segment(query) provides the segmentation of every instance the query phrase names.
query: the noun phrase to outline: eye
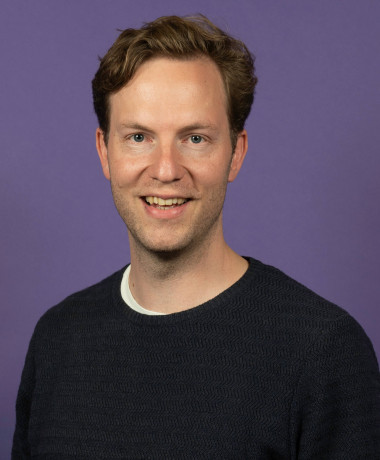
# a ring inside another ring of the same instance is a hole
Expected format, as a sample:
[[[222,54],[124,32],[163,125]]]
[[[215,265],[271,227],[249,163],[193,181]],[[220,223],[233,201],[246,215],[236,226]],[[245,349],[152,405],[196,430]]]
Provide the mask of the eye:
[[[143,134],[139,133],[132,135],[132,138],[135,142],[140,143],[144,141],[145,137]]]
[[[190,138],[191,142],[195,144],[198,144],[202,142],[203,141],[203,137],[199,135],[191,135]]]

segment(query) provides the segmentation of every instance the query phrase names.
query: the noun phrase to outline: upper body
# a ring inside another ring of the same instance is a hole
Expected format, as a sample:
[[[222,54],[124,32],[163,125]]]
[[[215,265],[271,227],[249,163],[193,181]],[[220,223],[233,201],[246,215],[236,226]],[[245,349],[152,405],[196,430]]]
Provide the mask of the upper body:
[[[280,459],[380,459],[380,377],[373,349],[363,330],[346,312],[316,295],[278,270],[249,258],[249,269],[234,285],[202,305],[177,313],[155,316],[138,313],[124,303],[121,290],[124,269],[92,287],[71,296],[45,314],[38,323],[30,345],[18,398],[18,423],[15,435],[13,458],[86,459],[101,458],[114,459]]]
[[[355,440],[357,447],[375,449],[373,422],[378,421],[378,369],[372,350],[361,330],[338,311],[322,306],[314,318],[314,297],[299,287],[288,293],[289,284],[283,277],[279,288],[274,273],[261,284],[247,261],[228,246],[223,236],[222,211],[227,184],[236,179],[249,146],[244,124],[251,107],[256,80],[252,57],[243,43],[233,39],[204,18],[186,18],[161,18],[137,30],[124,30],[103,59],[93,81],[94,106],[99,122],[95,140],[104,175],[110,182],[115,205],[128,230],[131,259],[129,286],[131,294],[142,307],[165,315],[147,328],[136,328],[134,322],[121,319],[119,310],[110,307],[110,290],[114,290],[119,274],[84,293],[71,297],[41,320],[32,341],[20,390],[18,434],[22,446],[31,441],[32,454],[56,458],[72,455],[92,456],[109,442],[114,446],[112,456],[105,449],[99,458],[214,458],[250,456],[254,458],[319,458],[320,447],[333,445],[338,459],[348,439]],[[355,414],[355,423],[347,423],[358,404],[342,404],[365,390],[364,412]],[[65,450],[55,450],[54,444],[65,431],[70,433]],[[89,385],[91,390],[85,403],[77,395],[85,395]],[[164,321],[176,322],[178,329],[170,329]],[[144,450],[143,445],[155,447],[159,450]],[[348,391],[341,382],[352,382]],[[330,398],[324,390],[334,388]],[[327,432],[335,436],[320,440]],[[104,424],[112,424],[111,434]],[[165,391],[158,390],[165,381]],[[312,311],[306,320],[303,313]],[[304,361],[305,373],[299,369]],[[265,302],[260,296],[265,289]]]

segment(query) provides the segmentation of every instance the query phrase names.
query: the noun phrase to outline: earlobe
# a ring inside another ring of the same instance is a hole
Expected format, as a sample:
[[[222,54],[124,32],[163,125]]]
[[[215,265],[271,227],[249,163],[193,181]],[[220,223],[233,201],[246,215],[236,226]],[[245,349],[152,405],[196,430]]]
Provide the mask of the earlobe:
[[[228,178],[228,182],[233,182],[236,178],[240,170],[244,160],[246,154],[248,149],[248,136],[246,130],[244,130],[238,134],[235,150],[232,159]]]
[[[99,128],[97,128],[96,133],[96,146],[97,150],[100,160],[104,176],[109,180],[110,180],[110,175],[108,157],[108,150],[105,141],[104,136],[104,132]]]

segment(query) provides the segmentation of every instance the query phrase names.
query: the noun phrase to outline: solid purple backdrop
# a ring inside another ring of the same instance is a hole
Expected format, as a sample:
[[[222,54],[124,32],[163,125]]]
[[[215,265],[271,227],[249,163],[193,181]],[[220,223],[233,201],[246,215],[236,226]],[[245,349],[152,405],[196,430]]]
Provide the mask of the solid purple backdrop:
[[[135,27],[158,16],[201,12],[244,41],[255,54],[259,81],[255,104],[247,126],[250,136],[250,148],[244,167],[236,183],[230,185],[225,210],[225,231],[228,242],[240,253],[253,256],[282,269],[323,296],[346,308],[364,327],[380,356],[379,321],[379,257],[380,87],[379,83],[380,3],[372,1],[288,0],[181,1],[173,0],[108,1],[86,0],[64,2],[15,0],[3,3],[0,21],[1,79],[0,91],[1,129],[1,277],[2,290],[0,352],[2,389],[1,394],[0,458],[8,458],[14,424],[14,404],[27,346],[35,324],[44,311],[72,292],[92,284],[128,262],[129,254],[126,231],[113,206],[109,186],[102,176],[94,145],[95,118],[91,104],[90,82],[98,64],[97,55],[103,55],[117,36],[117,28]]]

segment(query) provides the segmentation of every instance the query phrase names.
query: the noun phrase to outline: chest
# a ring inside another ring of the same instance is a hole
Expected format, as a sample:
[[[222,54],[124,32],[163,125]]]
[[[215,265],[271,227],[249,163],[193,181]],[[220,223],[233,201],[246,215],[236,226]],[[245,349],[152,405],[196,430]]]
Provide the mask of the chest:
[[[99,335],[89,330],[58,339],[49,345],[49,352],[41,355],[37,373],[30,425],[30,441],[36,454],[53,452],[87,458],[190,458],[286,458],[288,446],[290,391],[293,377],[288,366],[281,365],[281,361],[243,339],[239,342],[230,335],[207,336],[179,334],[163,337],[159,331],[153,331],[150,336],[138,334],[133,331]]]

